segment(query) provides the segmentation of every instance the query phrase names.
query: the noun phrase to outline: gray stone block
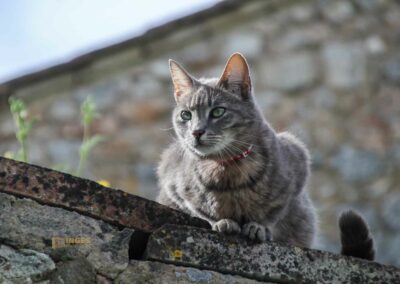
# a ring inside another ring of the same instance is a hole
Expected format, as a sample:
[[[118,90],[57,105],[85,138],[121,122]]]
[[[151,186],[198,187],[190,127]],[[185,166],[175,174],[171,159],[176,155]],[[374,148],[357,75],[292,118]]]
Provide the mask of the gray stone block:
[[[389,165],[378,155],[374,153],[359,149],[353,147],[348,145],[343,145],[340,149],[336,154],[330,161],[330,165],[338,171],[343,178],[349,181],[354,182],[359,182],[368,181],[376,177],[386,169]]]
[[[345,257],[327,252],[288,246],[270,242],[261,244],[255,244],[241,238],[232,236],[227,236],[207,230],[196,228],[167,225],[152,234],[149,240],[146,253],[147,260],[151,260],[171,263],[177,265],[191,266],[203,269],[207,269],[231,274],[235,274],[258,280],[285,283],[395,283],[400,281],[400,269],[393,267],[350,257]]]
[[[352,5],[351,1],[320,1],[323,15],[329,20],[335,23],[341,23],[346,20],[351,18],[352,17],[354,13],[354,9]]]
[[[385,198],[383,209],[383,217],[385,221],[385,223],[393,230],[397,230],[395,231],[400,232],[400,193],[393,193]]]
[[[15,283],[30,283],[42,280],[55,269],[55,264],[48,255],[32,250],[24,249],[16,250],[8,246],[0,244],[0,282],[2,283],[6,282]]]
[[[239,31],[233,33],[229,35],[225,42],[224,41],[223,48],[221,53],[224,57],[229,56],[235,52],[240,52],[249,58],[255,58],[258,56],[262,55],[263,45],[264,45],[263,38],[260,34],[254,33],[245,33],[239,30]]]
[[[83,258],[78,259],[74,260],[63,263],[57,266],[57,270],[52,274],[50,279],[50,283],[55,284],[61,284],[70,283],[79,284],[96,283],[96,274],[95,270],[91,264],[87,260]]]
[[[351,42],[347,43],[341,42],[331,42],[324,45],[322,52],[322,56],[325,68],[325,73],[327,84],[331,85],[332,87],[345,89],[357,87],[366,81],[367,66],[364,45],[357,42]]]
[[[310,53],[296,53],[269,60],[262,63],[261,73],[264,79],[265,77],[265,86],[270,87],[284,91],[295,91],[309,86],[317,79],[317,71],[314,59]]]
[[[388,61],[384,66],[384,72],[385,76],[389,81],[400,84],[400,57],[398,58],[393,58]]]
[[[76,212],[71,212],[67,210],[38,204],[37,202],[27,199],[21,199],[0,192],[0,239],[3,243],[19,248],[27,248],[36,250],[43,253],[49,254],[55,261],[67,261],[83,257],[87,257],[89,261],[95,268],[100,270],[106,275],[112,278],[128,266],[129,258],[128,254],[130,237],[133,231],[129,229],[125,229],[121,231],[117,228],[102,221],[81,215]],[[53,247],[54,238],[86,238],[90,241],[86,244],[69,246],[63,247],[63,245]]]
[[[133,260],[129,265],[115,280],[115,284],[146,283],[177,283],[181,284],[186,283],[209,283],[232,284],[255,284],[260,282],[233,275],[219,273],[214,271],[200,270],[195,268],[178,266],[158,262],[138,261]]]

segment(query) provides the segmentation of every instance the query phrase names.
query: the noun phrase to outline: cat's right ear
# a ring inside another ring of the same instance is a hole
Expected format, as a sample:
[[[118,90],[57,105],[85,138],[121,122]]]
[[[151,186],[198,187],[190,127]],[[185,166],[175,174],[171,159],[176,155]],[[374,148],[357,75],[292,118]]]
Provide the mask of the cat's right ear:
[[[185,69],[176,62],[170,58],[169,63],[170,71],[172,80],[174,85],[174,96],[177,103],[184,96],[188,94],[192,91],[194,84],[194,80]]]

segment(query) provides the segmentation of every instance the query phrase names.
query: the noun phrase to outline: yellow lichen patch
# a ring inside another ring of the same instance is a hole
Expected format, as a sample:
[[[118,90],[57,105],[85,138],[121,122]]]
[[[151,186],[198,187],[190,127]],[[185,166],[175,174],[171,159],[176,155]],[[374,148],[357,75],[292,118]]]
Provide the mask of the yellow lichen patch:
[[[110,182],[106,180],[99,180],[98,183],[103,186],[106,187],[110,187]]]
[[[4,157],[10,159],[14,159],[15,155],[12,151],[8,151],[4,153]]]
[[[180,259],[181,259],[183,254],[181,250],[177,249],[175,250],[173,255],[174,255],[175,260]]]

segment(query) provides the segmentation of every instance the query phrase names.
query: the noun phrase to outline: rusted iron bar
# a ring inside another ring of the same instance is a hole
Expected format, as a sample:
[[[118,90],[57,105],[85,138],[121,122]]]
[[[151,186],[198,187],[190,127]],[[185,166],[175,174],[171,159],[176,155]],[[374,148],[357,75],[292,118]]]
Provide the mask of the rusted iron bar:
[[[147,232],[152,232],[165,224],[170,224],[185,225],[208,228],[209,224],[205,221],[188,215],[179,211],[171,209],[155,202],[127,193],[117,189],[106,188],[95,182],[38,166],[12,160],[0,157],[0,192],[22,197],[30,198],[42,204],[58,207],[60,207],[102,220],[115,225],[137,229]]]

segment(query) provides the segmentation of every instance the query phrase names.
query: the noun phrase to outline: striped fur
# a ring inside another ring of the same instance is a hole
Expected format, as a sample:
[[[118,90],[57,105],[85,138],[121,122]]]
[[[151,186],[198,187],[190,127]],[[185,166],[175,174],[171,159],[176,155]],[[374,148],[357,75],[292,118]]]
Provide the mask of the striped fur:
[[[241,233],[257,241],[264,241],[270,239],[304,247],[310,247],[314,239],[316,228],[316,218],[313,206],[305,189],[309,172],[310,159],[306,146],[289,133],[276,133],[264,119],[251,92],[251,83],[247,63],[241,55],[235,53],[228,62],[221,79],[196,80],[175,62],[171,62],[171,73],[175,88],[175,97],[177,104],[173,112],[173,124],[177,139],[166,149],[162,155],[158,170],[159,183],[161,190],[158,198],[159,202],[171,207],[208,220],[215,230],[230,233]],[[252,153],[246,158],[227,165],[219,162],[246,150],[249,145],[253,145]],[[210,113],[216,107],[224,107],[226,110],[223,116],[217,119],[210,118]],[[205,129],[205,134],[197,141],[191,133],[197,129]],[[183,121],[180,116],[182,111],[190,111],[192,116],[190,121]]]

